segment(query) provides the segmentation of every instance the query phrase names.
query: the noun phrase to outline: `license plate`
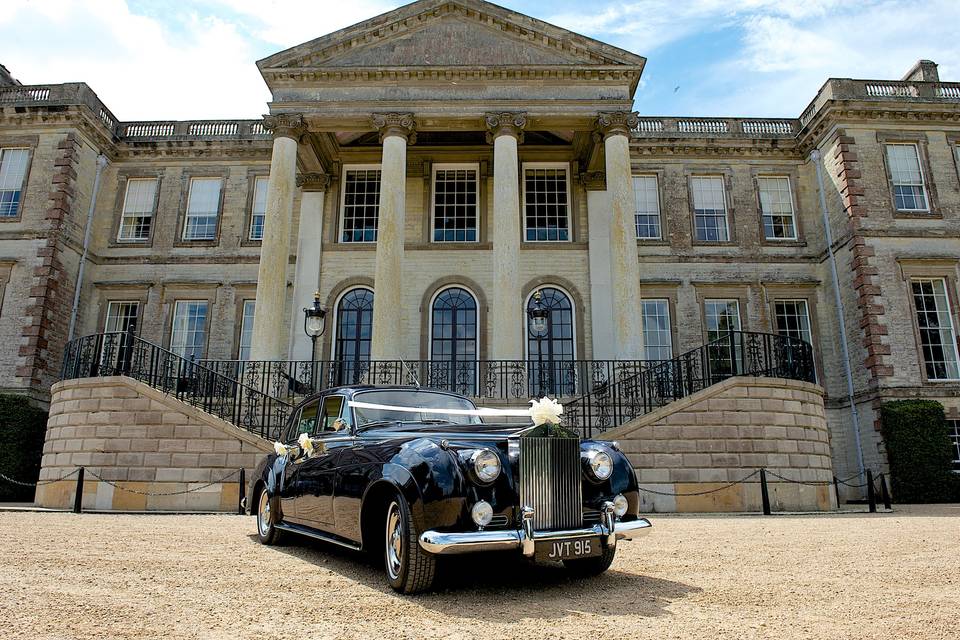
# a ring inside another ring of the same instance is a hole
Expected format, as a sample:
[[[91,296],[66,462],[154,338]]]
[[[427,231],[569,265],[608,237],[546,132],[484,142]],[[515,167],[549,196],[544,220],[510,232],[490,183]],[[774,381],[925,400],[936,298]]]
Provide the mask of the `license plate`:
[[[564,540],[535,542],[535,555],[537,560],[546,561],[554,561],[599,556],[601,552],[601,543],[599,537],[590,537]]]

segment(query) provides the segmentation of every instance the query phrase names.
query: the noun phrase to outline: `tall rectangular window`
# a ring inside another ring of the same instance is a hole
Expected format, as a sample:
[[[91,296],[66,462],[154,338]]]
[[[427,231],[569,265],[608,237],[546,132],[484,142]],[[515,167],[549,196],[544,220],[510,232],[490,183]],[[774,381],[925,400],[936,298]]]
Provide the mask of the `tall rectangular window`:
[[[205,350],[207,325],[208,302],[203,300],[179,300],[175,302],[171,333],[170,350],[174,353],[188,360],[202,358]]]
[[[341,233],[341,242],[376,242],[377,232],[380,194],[381,172],[380,168],[349,168],[344,171],[341,208],[342,212]]]
[[[669,360],[673,358],[672,340],[669,304],[668,299],[650,299],[641,301],[643,333],[644,339],[644,360]]]
[[[957,342],[945,280],[939,279],[913,279],[911,284],[926,375],[929,380],[960,380],[960,369]]]
[[[438,242],[476,242],[478,223],[478,169],[474,166],[450,166],[440,165],[434,167],[433,182],[433,241]]]
[[[156,193],[157,180],[153,178],[136,178],[127,180],[122,212],[117,241],[122,242],[145,242],[150,240]]]
[[[923,212],[928,211],[929,207],[924,179],[919,159],[918,148],[916,144],[887,144],[886,148],[887,158],[891,176],[895,206],[898,211],[913,212]]]
[[[137,323],[139,308],[139,302],[135,301],[109,301],[108,303],[105,321],[104,331],[108,333],[113,332],[125,332],[129,329],[130,325]]]
[[[812,345],[812,337],[807,300],[776,300],[774,304],[777,333],[782,336],[800,339]]]
[[[29,158],[29,150],[24,148],[2,148],[0,152],[0,218],[9,217],[15,217],[19,215],[25,179]]]
[[[192,178],[190,182],[185,223],[183,233],[183,240],[212,240],[216,238],[222,179],[218,178]]]
[[[638,239],[661,239],[660,207],[657,175],[645,175],[643,176],[633,176],[633,182],[636,208],[635,215],[636,230]]]
[[[758,182],[758,189],[765,239],[770,240],[797,240],[795,215],[789,177],[759,177]]]
[[[948,436],[950,438],[952,461],[954,471],[960,472],[960,420],[947,420]]]
[[[712,242],[729,242],[729,230],[725,200],[723,178],[718,176],[695,176],[690,178],[694,210],[694,223],[695,239],[699,241]]]
[[[709,299],[704,301],[707,330],[707,339],[709,343],[731,332],[741,331],[739,301],[734,299]]]
[[[255,178],[248,238],[253,241],[257,241],[262,240],[266,208],[268,177],[264,176],[259,176]]]
[[[525,240],[530,242],[539,241],[570,241],[568,175],[566,165],[526,164],[524,168],[524,204]]]
[[[742,336],[738,333],[741,329],[739,301],[734,299],[709,299],[704,301],[704,308],[707,331],[707,339],[710,344],[707,351],[710,374],[713,380],[717,381],[742,371]]]
[[[249,360],[251,350],[253,326],[255,307],[255,300],[243,300],[240,336],[238,355],[238,359],[242,361]]]

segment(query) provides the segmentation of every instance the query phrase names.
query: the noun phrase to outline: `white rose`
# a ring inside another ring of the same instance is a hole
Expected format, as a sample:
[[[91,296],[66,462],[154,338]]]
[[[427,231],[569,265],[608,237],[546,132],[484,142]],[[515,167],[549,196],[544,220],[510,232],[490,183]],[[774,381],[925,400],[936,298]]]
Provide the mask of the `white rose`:
[[[314,445],[312,439],[305,433],[301,433],[298,439],[299,446],[308,457],[313,454],[314,450]]]
[[[274,442],[274,449],[277,456],[287,456],[287,448],[283,444],[279,442]]]
[[[545,397],[540,400],[531,400],[530,415],[535,426],[546,424],[560,424],[561,420],[560,416],[563,412],[563,406],[553,398]]]

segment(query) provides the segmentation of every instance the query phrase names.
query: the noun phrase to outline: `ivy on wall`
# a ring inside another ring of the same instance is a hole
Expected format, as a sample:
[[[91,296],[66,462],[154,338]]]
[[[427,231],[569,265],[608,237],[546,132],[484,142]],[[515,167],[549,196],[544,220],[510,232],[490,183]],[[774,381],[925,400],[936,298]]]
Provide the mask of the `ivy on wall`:
[[[8,394],[0,394],[0,472],[8,477],[22,482],[35,483],[39,475],[48,415],[46,411],[36,407],[24,396]],[[0,479],[0,501],[34,501],[34,488],[15,485]]]

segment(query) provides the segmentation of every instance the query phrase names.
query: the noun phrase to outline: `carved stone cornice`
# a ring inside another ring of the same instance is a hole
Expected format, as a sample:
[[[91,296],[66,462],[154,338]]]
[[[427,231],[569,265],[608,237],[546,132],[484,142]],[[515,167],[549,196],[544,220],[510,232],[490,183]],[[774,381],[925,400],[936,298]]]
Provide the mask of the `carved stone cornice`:
[[[330,175],[318,172],[313,172],[309,173],[301,173],[296,176],[296,184],[304,191],[325,191],[329,188],[331,181]]]
[[[266,130],[272,133],[274,139],[281,137],[287,137],[299,142],[300,137],[307,131],[307,126],[302,113],[285,113],[274,115],[265,115],[263,118],[263,125]]]
[[[598,114],[596,131],[604,140],[613,135],[622,135],[630,137],[632,131],[638,127],[639,123],[639,118],[637,112],[621,111],[614,112],[602,112]]]
[[[521,144],[524,140],[524,130],[527,124],[527,117],[525,112],[496,112],[485,114],[485,123],[488,130],[486,136],[487,142],[492,143],[498,137],[502,135],[511,135]]]
[[[592,172],[585,172],[580,174],[581,183],[582,183],[586,191],[602,191],[606,190],[606,179],[605,172],[601,171],[596,171]]]
[[[397,136],[402,137],[411,145],[416,143],[416,125],[414,117],[412,113],[378,113],[372,115],[373,126],[379,131],[379,141],[382,143],[385,138],[389,136]]]

